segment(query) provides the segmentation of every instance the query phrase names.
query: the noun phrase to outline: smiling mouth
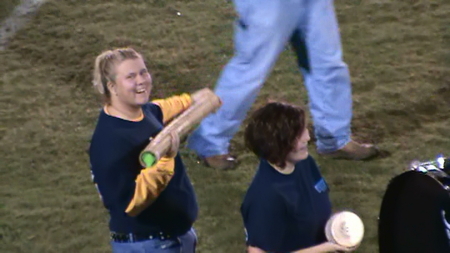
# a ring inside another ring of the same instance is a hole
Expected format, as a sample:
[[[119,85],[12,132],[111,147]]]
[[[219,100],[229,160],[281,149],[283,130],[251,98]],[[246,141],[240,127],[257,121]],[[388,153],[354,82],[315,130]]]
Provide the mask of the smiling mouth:
[[[146,92],[146,90],[144,89],[140,89],[136,91],[137,94],[141,94]]]

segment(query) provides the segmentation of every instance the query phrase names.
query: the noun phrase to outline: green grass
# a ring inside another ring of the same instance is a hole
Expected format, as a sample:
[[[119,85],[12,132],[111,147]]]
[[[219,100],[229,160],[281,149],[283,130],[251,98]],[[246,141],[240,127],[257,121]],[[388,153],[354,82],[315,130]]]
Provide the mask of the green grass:
[[[12,11],[17,4],[20,3],[20,0],[3,0],[1,1],[0,2],[0,22],[2,21],[11,14]]]
[[[34,20],[17,34],[5,51],[0,52],[0,131],[2,160],[0,166],[0,252],[109,252],[107,216],[91,183],[86,148],[95,124],[100,103],[90,82],[94,57],[104,49],[120,46],[131,46],[145,54],[155,82],[153,97],[163,97],[182,92],[190,92],[203,87],[213,87],[222,67],[232,55],[232,25],[234,14],[232,5],[225,1],[176,0],[130,1],[126,0],[100,1],[53,0],[43,5]],[[318,162],[331,188],[331,197],[336,210],[347,208],[354,210],[363,218],[366,228],[365,238],[358,252],[377,252],[377,218],[383,194],[389,180],[403,171],[412,159],[430,159],[440,152],[450,155],[449,129],[450,122],[450,2],[446,0],[385,1],[377,0],[344,0],[336,2],[346,60],[350,68],[353,82],[354,112],[353,129],[357,139],[376,143],[391,155],[368,162],[336,161],[317,156],[311,144],[311,152]],[[238,170],[226,172],[211,170],[197,163],[193,154],[185,148],[182,152],[199,199],[200,215],[195,225],[199,234],[199,252],[243,252],[245,247],[239,208],[243,195],[254,173],[257,161],[243,146],[242,131],[232,141],[233,151],[239,155],[242,164]],[[307,97],[292,54],[285,50],[252,109],[270,99],[279,99],[305,105]],[[2,1],[0,17],[5,16],[14,1]]]

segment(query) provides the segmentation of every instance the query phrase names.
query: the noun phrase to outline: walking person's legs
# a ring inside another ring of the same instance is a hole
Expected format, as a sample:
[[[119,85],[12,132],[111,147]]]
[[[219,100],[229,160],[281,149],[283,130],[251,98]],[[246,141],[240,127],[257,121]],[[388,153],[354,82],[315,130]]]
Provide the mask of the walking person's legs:
[[[188,141],[188,147],[196,151],[199,156],[205,159],[206,163],[212,167],[226,169],[235,166],[235,161],[229,155],[229,142],[238,130],[249,109],[254,102],[263,84],[295,28],[298,19],[302,11],[299,4],[304,0],[271,0],[251,1],[235,0],[236,8],[240,16],[236,26],[234,42],[235,46],[235,54],[225,67],[217,83],[215,92],[221,99],[223,104],[216,113],[210,115],[202,121],[199,127],[190,137]]]
[[[352,96],[350,76],[347,65],[343,60],[339,29],[337,20],[332,0],[322,0],[320,1],[309,1],[307,19],[300,21],[297,32],[291,37],[291,42],[299,60],[308,93],[310,109],[313,120],[318,152],[331,157],[338,158],[354,159],[358,160],[372,157],[378,153],[377,149],[372,145],[358,143],[351,140]]]

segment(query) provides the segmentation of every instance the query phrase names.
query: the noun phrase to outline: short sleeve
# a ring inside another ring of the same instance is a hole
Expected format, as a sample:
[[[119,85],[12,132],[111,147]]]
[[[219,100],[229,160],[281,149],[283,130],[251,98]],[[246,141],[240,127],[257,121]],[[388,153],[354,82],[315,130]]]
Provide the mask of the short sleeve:
[[[265,194],[262,192],[252,190],[248,192],[241,206],[241,212],[246,232],[247,241],[247,245],[257,247],[267,251],[274,251],[283,247],[286,229],[286,223],[284,219],[285,215],[285,208],[280,198],[274,192],[271,194]]]

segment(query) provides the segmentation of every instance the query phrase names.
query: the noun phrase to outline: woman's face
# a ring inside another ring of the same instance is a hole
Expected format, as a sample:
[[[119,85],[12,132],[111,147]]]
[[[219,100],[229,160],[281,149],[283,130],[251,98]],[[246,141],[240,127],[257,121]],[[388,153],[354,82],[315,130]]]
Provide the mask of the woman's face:
[[[298,137],[294,147],[292,151],[287,155],[286,162],[293,164],[295,164],[298,162],[307,158],[309,154],[308,151],[308,143],[310,139],[309,131],[305,128],[302,134]]]
[[[144,60],[140,57],[135,59],[128,59],[123,61],[116,66],[116,72],[115,82],[111,88],[112,92],[111,93],[113,97],[114,95],[116,99],[112,99],[112,103],[117,103],[123,106],[138,107],[148,103],[150,94],[152,87],[152,78],[145,65]]]

